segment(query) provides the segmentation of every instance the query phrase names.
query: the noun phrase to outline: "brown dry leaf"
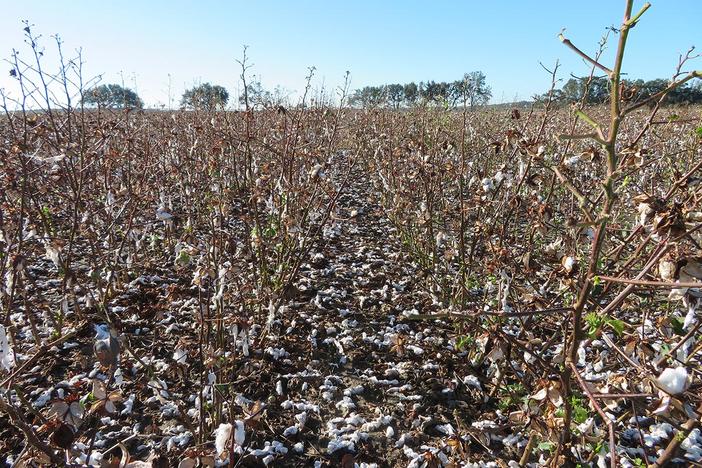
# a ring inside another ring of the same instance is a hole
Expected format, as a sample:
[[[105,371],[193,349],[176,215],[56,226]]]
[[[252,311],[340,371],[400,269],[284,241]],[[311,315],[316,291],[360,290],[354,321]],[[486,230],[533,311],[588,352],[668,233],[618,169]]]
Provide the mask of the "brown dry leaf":
[[[403,356],[404,352],[404,348],[405,338],[401,335],[397,334],[393,339],[393,344],[391,348],[391,351],[395,353],[399,356]]]
[[[454,435],[450,437],[446,440],[446,444],[454,451],[461,453],[465,452],[464,451],[462,440],[458,437]]]
[[[436,455],[435,455],[431,452],[425,452],[424,454],[424,458],[427,468],[438,468],[441,466],[441,462]]]
[[[594,146],[590,146],[580,155],[584,158],[586,158],[591,161],[598,161],[600,158],[600,151],[596,148]]]
[[[76,428],[82,423],[85,411],[79,401],[67,401],[59,400],[53,402],[49,410],[49,415],[69,424]]]
[[[355,456],[349,453],[347,453],[342,457],[341,464],[341,468],[354,468],[355,466]]]
[[[520,411],[514,411],[509,414],[508,418],[510,422],[516,425],[521,425],[525,424],[528,420],[528,415],[522,410],[518,410]]]
[[[670,258],[666,256],[660,260],[658,265],[659,275],[662,280],[667,281],[673,281],[677,267],[675,262]]]
[[[108,393],[105,384],[99,380],[94,380],[92,392],[97,401],[93,403],[89,411],[91,414],[99,411],[103,411],[109,414],[114,414],[117,410],[115,403],[120,402],[122,398],[120,391],[113,391]]]
[[[267,406],[258,400],[253,402],[249,408],[243,408],[246,417],[244,421],[245,425],[254,428],[259,428],[261,424],[260,420],[266,407]]]
[[[197,464],[197,459],[190,457],[189,457],[180,461],[178,468],[195,468]]]

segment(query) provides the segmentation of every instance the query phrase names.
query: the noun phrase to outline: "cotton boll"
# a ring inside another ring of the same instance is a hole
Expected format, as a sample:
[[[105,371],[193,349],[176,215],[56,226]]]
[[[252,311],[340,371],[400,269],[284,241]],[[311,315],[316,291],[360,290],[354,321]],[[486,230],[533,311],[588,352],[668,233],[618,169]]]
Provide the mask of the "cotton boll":
[[[7,337],[6,331],[4,326],[0,325],[0,364],[6,371],[10,371],[15,365],[15,357],[14,352],[9,344]]]
[[[686,367],[678,367],[676,368],[666,368],[660,375],[657,380],[659,387],[666,392],[673,395],[683,393],[689,386],[689,376]]]
[[[569,256],[565,256],[561,259],[561,263],[564,269],[567,273],[571,273],[572,272],[575,265],[575,260],[573,257]]]
[[[245,439],[245,429],[244,422],[240,420],[235,421],[236,427],[234,435],[234,442],[239,446],[243,446]]]
[[[484,192],[488,193],[494,190],[494,183],[492,179],[488,178],[484,178],[482,181],[482,188]]]
[[[178,363],[181,364],[185,364],[187,357],[187,353],[182,349],[178,348],[174,351],[173,355],[173,359]]]
[[[222,455],[226,450],[227,443],[230,438],[233,427],[232,424],[224,423],[219,425],[218,429],[215,432],[215,447],[218,455]]]
[[[173,215],[165,210],[163,207],[159,207],[156,212],[156,219],[159,220],[164,221],[168,221],[172,219]]]
[[[324,178],[324,174],[322,170],[323,169],[322,165],[318,164],[311,169],[309,175],[311,180],[312,179],[316,179],[317,177],[322,178]]]
[[[578,163],[580,160],[580,156],[576,155],[568,158],[564,161],[565,165],[570,168],[574,168]]]

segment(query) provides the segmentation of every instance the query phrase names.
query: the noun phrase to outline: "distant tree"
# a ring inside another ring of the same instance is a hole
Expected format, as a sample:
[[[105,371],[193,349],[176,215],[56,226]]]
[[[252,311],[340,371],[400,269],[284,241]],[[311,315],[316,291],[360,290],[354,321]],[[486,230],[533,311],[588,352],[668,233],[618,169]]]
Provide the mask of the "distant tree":
[[[553,101],[565,104],[580,101],[583,97],[587,87],[586,104],[600,104],[606,102],[609,96],[609,80],[605,77],[593,77],[588,84],[588,78],[571,78],[563,86],[561,90],[555,90],[553,94]],[[634,102],[645,100],[667,89],[671,82],[666,79],[655,79],[647,81],[640,79],[622,81],[622,98],[627,101]],[[664,104],[691,104],[702,103],[702,83],[698,82],[681,86],[668,93],[663,101]],[[536,97],[537,102],[545,102],[547,94]]]
[[[422,98],[425,103],[432,103],[436,101],[438,97],[440,92],[440,88],[439,84],[432,80],[422,84],[420,90],[420,94]]]
[[[407,105],[411,106],[415,104],[419,98],[419,88],[416,83],[412,82],[404,85],[403,90],[405,101]]]
[[[450,83],[444,82],[437,83],[435,101],[438,103],[444,105],[448,105],[450,100],[451,87]]]
[[[281,86],[277,85],[274,89],[271,96],[272,104],[275,106],[290,106],[290,97],[292,92]]]
[[[492,96],[492,92],[490,87],[487,83],[485,74],[480,71],[476,71],[464,74],[463,79],[452,83],[450,89],[449,95],[453,105],[460,102],[470,107],[486,104]]]
[[[432,80],[422,84],[420,91],[421,99],[427,104],[441,104],[450,103],[451,84],[446,82],[436,82]]]
[[[224,108],[228,102],[229,94],[227,90],[223,87],[218,85],[212,85],[209,83],[205,83],[186,90],[181,99],[181,106],[186,108],[209,111]]]
[[[642,96],[643,98],[647,98],[660,92],[666,89],[669,83],[668,80],[662,79],[654,79],[645,82],[641,88]]]
[[[591,80],[588,92],[588,97],[587,102],[593,104],[598,104],[607,102],[609,98],[610,92],[609,94],[610,83],[608,78],[602,77],[595,77]]]
[[[697,104],[702,103],[702,80],[696,80],[694,84],[684,86],[682,89],[685,97],[685,101],[690,104]]]
[[[391,84],[386,87],[386,92],[388,101],[392,106],[393,108],[397,109],[401,104],[404,100],[404,86],[400,84]]]
[[[569,102],[576,102],[581,100],[584,94],[584,90],[581,80],[575,78],[571,78],[564,84],[561,90],[564,101]]]
[[[248,98],[249,104],[252,107],[264,108],[274,104],[273,95],[263,87],[261,81],[257,79],[247,84],[247,91],[246,96],[243,92],[239,97],[239,103],[243,105]]]
[[[421,101],[423,105],[438,105],[455,106],[459,101],[471,106],[487,103],[491,97],[491,89],[486,83],[485,74],[479,71],[465,74],[462,80],[451,82],[440,82],[432,81],[416,83],[398,84],[393,84],[382,86],[368,86],[354,91],[350,97],[349,102],[353,105],[367,108],[385,105],[396,109],[403,105],[412,106]]]
[[[350,99],[351,104],[366,108],[372,108],[380,106],[386,102],[386,86],[367,86],[363,88],[356,90],[352,95]]]
[[[83,104],[90,106],[95,105],[95,106],[111,108],[143,108],[143,102],[135,92],[130,89],[121,86],[117,84],[104,84],[87,91],[83,97]]]
[[[582,100],[587,89],[586,103],[591,104],[605,103],[609,96],[609,80],[604,77],[594,77],[590,80],[587,78],[572,78],[567,81],[562,88],[562,97],[565,102],[577,102]]]
[[[450,82],[449,97],[450,104],[453,108],[459,103],[464,101],[467,97],[466,88],[467,88],[465,80],[457,80],[451,83]]]

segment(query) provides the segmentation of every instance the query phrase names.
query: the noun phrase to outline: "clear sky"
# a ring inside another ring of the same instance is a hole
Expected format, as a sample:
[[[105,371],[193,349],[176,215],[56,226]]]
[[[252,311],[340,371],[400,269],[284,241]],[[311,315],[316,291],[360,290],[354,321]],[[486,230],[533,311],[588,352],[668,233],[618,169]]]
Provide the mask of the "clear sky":
[[[28,19],[43,36],[47,57],[54,54],[49,35],[59,33],[67,50],[83,47],[86,75],[104,74],[103,82],[122,82],[137,90],[148,106],[168,102],[169,73],[172,94],[176,102],[185,88],[204,81],[222,85],[237,94],[239,73],[235,59],[241,57],[242,45],[248,45],[254,72],[268,89],[278,85],[293,91],[301,91],[308,66],[317,67],[315,85],[329,88],[341,85],[345,71],[351,71],[352,87],[411,81],[452,81],[473,70],[483,70],[493,90],[493,102],[526,99],[549,88],[549,76],[538,63],[551,67],[558,58],[562,63],[560,78],[568,79],[570,73],[585,74],[590,69],[556,39],[562,27],[573,42],[587,52],[593,52],[606,27],[620,24],[624,1],[614,0],[465,0],[461,1],[299,0],[198,1],[2,0],[0,23],[0,56],[9,57],[12,48],[23,48],[22,19]],[[702,0],[650,0],[653,5],[632,33],[624,70],[632,77],[647,79],[670,76],[681,54],[694,44],[702,50]],[[0,75],[0,86],[13,91],[8,65]],[[615,37],[603,62],[610,63]],[[644,2],[636,0],[636,11]],[[701,59],[693,67],[702,68]]]

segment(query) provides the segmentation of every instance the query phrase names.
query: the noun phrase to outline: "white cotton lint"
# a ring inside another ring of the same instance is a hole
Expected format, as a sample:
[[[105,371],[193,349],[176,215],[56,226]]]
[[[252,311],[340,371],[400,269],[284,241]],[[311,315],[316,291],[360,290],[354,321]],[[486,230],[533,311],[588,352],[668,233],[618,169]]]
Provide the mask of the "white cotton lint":
[[[217,430],[215,430],[215,447],[218,455],[222,454],[226,449],[227,443],[231,436],[231,432],[233,427],[231,424],[226,423],[220,424]]]
[[[245,439],[245,429],[244,422],[240,420],[235,421],[236,427],[234,435],[234,440],[235,444],[239,446],[243,446]]]
[[[685,367],[679,367],[675,368],[666,368],[660,375],[657,380],[659,387],[666,392],[673,395],[679,394],[685,391],[689,385],[689,376]]]

